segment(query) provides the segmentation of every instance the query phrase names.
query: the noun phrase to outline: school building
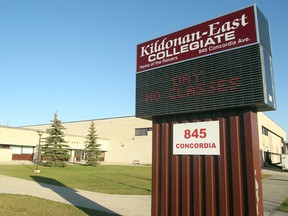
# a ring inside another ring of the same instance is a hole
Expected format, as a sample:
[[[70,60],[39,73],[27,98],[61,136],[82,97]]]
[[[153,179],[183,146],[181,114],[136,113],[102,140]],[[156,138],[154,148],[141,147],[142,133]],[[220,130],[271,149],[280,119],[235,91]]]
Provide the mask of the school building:
[[[97,142],[100,146],[101,156],[100,160],[106,163],[127,164],[152,164],[152,121],[144,119],[137,118],[133,116],[124,117],[97,119],[69,122],[63,122],[62,124],[66,129],[62,131],[65,133],[65,139],[69,147],[71,157],[70,161],[77,162],[81,162],[85,161],[85,142],[88,131],[93,120],[98,136]],[[43,144],[43,139],[48,135],[44,132],[51,126],[48,123],[41,125],[37,125],[21,127],[14,127],[0,126],[0,161],[24,160],[37,161],[39,141]],[[288,153],[288,148],[286,140],[286,132],[262,112],[258,112],[258,130],[261,160],[262,164],[269,159],[274,163],[280,163],[281,153]]]

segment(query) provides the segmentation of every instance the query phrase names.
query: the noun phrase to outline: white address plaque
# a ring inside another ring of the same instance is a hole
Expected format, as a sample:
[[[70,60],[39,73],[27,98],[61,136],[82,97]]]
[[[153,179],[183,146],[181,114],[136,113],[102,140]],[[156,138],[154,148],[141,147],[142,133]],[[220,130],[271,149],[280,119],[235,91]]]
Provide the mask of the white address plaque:
[[[187,123],[173,124],[173,154],[176,155],[220,155],[220,149],[219,126],[219,121],[208,121],[204,122],[199,122]]]

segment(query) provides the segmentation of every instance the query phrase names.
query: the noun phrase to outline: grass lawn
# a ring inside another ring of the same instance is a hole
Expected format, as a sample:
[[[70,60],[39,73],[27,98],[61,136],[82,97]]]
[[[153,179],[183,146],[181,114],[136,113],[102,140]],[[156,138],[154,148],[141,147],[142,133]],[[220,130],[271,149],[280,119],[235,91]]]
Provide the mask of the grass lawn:
[[[271,177],[271,175],[269,174],[262,174],[262,179],[265,179]]]
[[[281,211],[286,212],[288,213],[288,196],[277,209],[277,210]]]
[[[40,166],[41,173],[36,175],[33,171],[37,165],[0,165],[0,174],[40,182],[73,188],[97,192],[112,194],[137,195],[151,195],[151,166],[129,166],[107,165],[101,165],[97,167],[91,167],[79,165],[69,165],[64,168],[52,167],[54,168]]]
[[[23,195],[0,194],[0,207],[1,215],[10,216],[36,215],[55,216],[71,216],[69,215],[78,216],[92,215],[103,216],[112,216],[112,214],[102,212],[94,210],[78,207],[71,205],[60,203],[31,196]]]
[[[91,167],[79,165],[69,165],[64,168],[52,167],[54,168],[40,166],[41,173],[36,175],[33,171],[37,165],[0,165],[0,174],[21,178],[29,180],[73,188],[97,192],[112,194],[135,195],[151,195],[151,173],[152,169],[151,166],[129,166],[107,165],[101,165],[97,167]],[[262,179],[272,176],[267,174],[262,174]]]

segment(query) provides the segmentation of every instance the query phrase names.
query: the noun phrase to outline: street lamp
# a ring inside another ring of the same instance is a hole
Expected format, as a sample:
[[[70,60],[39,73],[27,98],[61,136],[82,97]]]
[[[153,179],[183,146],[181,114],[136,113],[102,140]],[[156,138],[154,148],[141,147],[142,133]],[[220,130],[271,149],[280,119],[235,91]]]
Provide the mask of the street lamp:
[[[41,159],[41,139],[43,132],[44,131],[37,131],[38,135],[39,135],[38,150],[37,158],[36,169],[35,168],[34,172],[39,173],[40,173],[39,166]]]

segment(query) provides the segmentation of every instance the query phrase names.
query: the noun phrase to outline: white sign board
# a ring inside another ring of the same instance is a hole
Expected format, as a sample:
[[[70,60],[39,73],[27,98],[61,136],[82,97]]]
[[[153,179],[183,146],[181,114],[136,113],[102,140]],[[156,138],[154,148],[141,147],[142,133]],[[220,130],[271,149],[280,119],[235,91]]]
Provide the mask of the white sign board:
[[[220,149],[219,126],[219,121],[209,121],[205,122],[197,122],[189,123],[173,124],[173,154],[176,155],[220,155]]]

